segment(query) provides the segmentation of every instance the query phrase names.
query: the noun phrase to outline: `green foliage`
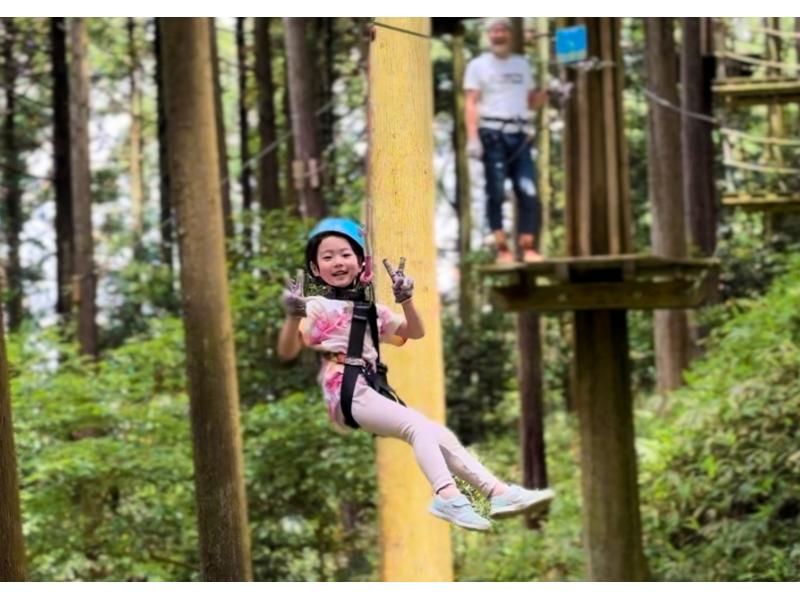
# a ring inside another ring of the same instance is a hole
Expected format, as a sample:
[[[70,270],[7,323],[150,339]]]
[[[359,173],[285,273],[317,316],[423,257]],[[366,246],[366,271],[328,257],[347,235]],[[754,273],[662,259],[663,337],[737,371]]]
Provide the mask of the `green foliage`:
[[[642,443],[642,497],[647,551],[654,574],[668,580],[796,580],[800,575],[800,545],[796,532],[800,517],[800,502],[797,497],[800,482],[800,319],[796,312],[800,294],[800,260],[791,261],[790,274],[778,280],[767,296],[728,320],[714,332],[708,357],[692,367],[686,387],[670,396],[671,411],[667,420],[654,418],[644,425],[651,430],[648,441]]]

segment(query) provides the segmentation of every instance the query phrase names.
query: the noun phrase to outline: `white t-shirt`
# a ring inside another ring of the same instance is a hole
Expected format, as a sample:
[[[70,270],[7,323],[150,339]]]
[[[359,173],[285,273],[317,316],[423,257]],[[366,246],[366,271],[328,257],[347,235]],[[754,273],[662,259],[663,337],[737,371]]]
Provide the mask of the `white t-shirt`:
[[[518,118],[526,119],[528,111],[528,92],[534,88],[530,64],[523,56],[514,54],[502,59],[488,51],[468,62],[464,79],[464,90],[480,90],[479,116],[509,119]],[[487,122],[480,125],[498,129],[502,124]]]

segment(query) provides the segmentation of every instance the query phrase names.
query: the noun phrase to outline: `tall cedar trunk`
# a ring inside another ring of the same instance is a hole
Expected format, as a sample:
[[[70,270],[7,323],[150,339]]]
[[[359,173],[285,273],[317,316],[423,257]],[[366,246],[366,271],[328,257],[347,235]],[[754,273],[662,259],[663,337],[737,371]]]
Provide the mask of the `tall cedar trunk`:
[[[686,223],[684,211],[680,127],[680,114],[651,100],[648,110],[648,167],[653,216],[651,235],[654,254],[667,257],[685,258],[687,254]],[[689,364],[692,345],[686,310],[655,310],[654,326],[657,385],[659,392],[666,392],[682,385],[682,372]],[[645,18],[647,84],[651,92],[675,105],[679,105],[677,86],[678,80],[673,18]]]
[[[681,71],[681,84],[682,90],[681,105],[685,113],[681,116],[684,203],[689,217],[689,231],[691,243],[702,255],[709,256],[713,255],[716,247],[717,211],[713,173],[713,144],[711,123],[689,116],[687,112],[694,112],[711,116],[712,106],[711,80],[713,76],[713,66],[709,57],[704,57],[701,48],[701,18],[682,18]]]
[[[52,98],[54,131],[53,136],[54,161],[55,221],[57,264],[57,276],[58,294],[56,308],[63,324],[67,322],[72,311],[72,283],[74,275],[74,229],[72,203],[72,185],[70,152],[69,75],[67,61],[66,24],[63,16],[50,19],[50,46],[53,86]]]
[[[301,215],[301,208],[299,194],[295,186],[293,179],[293,166],[295,159],[295,145],[293,137],[291,136],[292,128],[292,111],[291,92],[289,84],[288,61],[288,53],[284,51],[283,101],[284,125],[287,134],[286,141],[286,156],[284,164],[284,183],[285,195],[287,203],[291,208],[294,214]],[[284,22],[283,27],[285,32],[286,26]],[[285,38],[284,40],[284,49],[285,50]]]
[[[464,28],[460,22],[452,35],[453,116],[453,142],[455,157],[456,204],[459,218],[458,229],[460,267],[459,288],[459,313],[461,324],[466,327],[473,321],[475,289],[472,279],[472,269],[470,263],[472,224],[472,207],[468,157],[466,149],[465,103],[463,85],[465,69],[464,46]]]
[[[319,126],[319,137],[321,145],[321,151],[325,156],[325,168],[321,175],[324,186],[328,187],[332,186],[335,179],[335,157],[334,153],[335,113],[331,106],[334,97],[333,90],[333,85],[335,81],[334,26],[335,18],[319,17],[314,20],[317,43],[317,67],[320,74],[318,78],[318,96],[316,104],[316,110],[321,111],[317,119]]]
[[[212,62],[210,43],[211,23],[208,18],[163,18],[162,23],[162,49],[171,189],[177,212],[185,331],[202,573],[205,581],[251,580],[251,567],[239,418],[239,401],[226,265],[217,151]]]
[[[547,477],[544,432],[543,385],[541,358],[541,338],[539,313],[527,311],[517,314],[517,338],[519,355],[518,372],[518,381],[520,401],[520,450],[522,465],[522,479],[524,486],[532,488],[547,488]],[[516,16],[512,22],[514,52],[525,57],[524,19]],[[528,527],[538,527],[537,520],[526,519]],[[538,248],[540,242],[540,237],[536,237],[535,242]],[[519,254],[522,249],[517,247]],[[521,260],[521,254],[516,257]]]
[[[247,255],[252,254],[252,228],[250,221],[252,214],[252,197],[251,180],[252,168],[250,162],[248,113],[247,108],[247,51],[245,39],[245,17],[238,17],[236,21],[236,32],[238,73],[239,109],[240,156],[241,162],[240,184],[242,191],[243,209],[244,213],[243,244]]]
[[[314,106],[313,68],[314,62],[312,54],[313,44],[307,43],[306,36],[307,17],[284,17],[287,58],[295,158],[292,165],[294,186],[299,191],[301,215],[316,220],[325,216],[326,210],[321,188],[321,161]]]
[[[574,312],[574,389],[580,429],[584,542],[586,547],[588,576],[591,580],[646,580],[649,574],[642,547],[626,319],[626,310],[589,310]],[[567,110],[564,137],[564,152],[567,207],[567,243],[570,255],[611,255],[630,252],[632,243],[627,157],[622,114],[623,61],[619,41],[620,19],[602,18],[570,19],[587,26],[589,55],[614,63],[616,68],[568,73],[576,90]]]
[[[97,333],[95,315],[96,276],[94,271],[91,190],[91,176],[89,158],[89,89],[88,38],[85,19],[73,17],[70,21],[70,43],[71,61],[69,66],[70,78],[70,137],[75,259],[73,299],[77,304],[78,330],[78,339],[81,351],[84,355],[97,356]]]
[[[552,201],[552,186],[550,180],[550,150],[551,142],[548,105],[546,104],[537,112],[536,123],[537,167],[538,182],[537,186],[541,208],[541,248],[547,252],[548,247],[550,212],[550,208]],[[538,89],[547,91],[549,83],[549,67],[550,41],[548,17],[536,17],[537,58],[536,83]]]
[[[19,486],[13,432],[9,378],[9,371],[5,346],[5,336],[2,311],[0,309],[0,582],[17,581],[25,581],[26,577],[25,546],[22,531],[22,522],[19,497]],[[4,291],[2,277],[0,277],[0,294]]]
[[[9,330],[17,331],[23,319],[23,287],[20,257],[20,237],[22,230],[22,197],[21,176],[25,168],[21,159],[16,122],[17,117],[16,94],[17,66],[15,62],[15,45],[17,34],[14,18],[4,16],[2,20],[3,28],[2,59],[3,74],[2,78],[5,91],[5,113],[2,126],[1,157],[5,166],[0,173],[0,215],[5,223],[5,235],[8,246],[7,281]]]
[[[134,17],[128,17],[127,24],[129,48],[130,115],[131,119],[129,137],[129,167],[133,228],[137,246],[141,241],[143,225],[144,197],[144,187],[142,171],[141,95],[139,87],[139,59],[136,38],[136,23]]]
[[[215,18],[211,17],[209,21],[209,31],[211,51],[212,71],[214,91],[214,102],[216,129],[217,154],[219,163],[218,167],[221,180],[222,194],[222,210],[226,239],[231,240],[234,236],[233,210],[231,201],[226,136],[225,118],[222,97],[222,91]]]
[[[425,314],[428,325],[426,337],[405,348],[387,347],[385,358],[391,372],[392,384],[411,405],[436,422],[443,422],[445,413],[441,331],[439,326],[440,304],[436,291],[434,229],[435,181],[433,167],[433,138],[430,124],[433,117],[432,71],[429,40],[377,27],[370,51],[368,116],[369,128],[369,165],[368,196],[374,198],[374,213],[368,208],[368,226],[375,255],[386,256],[394,262],[402,255],[408,258],[406,271],[412,272],[418,285],[414,300],[420,313]],[[431,521],[424,508],[430,501],[430,487],[407,448],[390,439],[377,439],[381,564],[380,568],[382,581],[451,581],[453,576],[450,530],[444,522]],[[380,22],[426,35],[430,35],[430,18],[379,18]],[[376,276],[377,296],[380,301],[392,301],[388,276]]]
[[[170,192],[170,180],[169,175],[165,108],[164,103],[163,70],[163,62],[161,54],[161,20],[155,17],[154,53],[156,57],[155,79],[157,94],[157,122],[159,150],[160,206],[161,260],[171,271],[173,267],[173,213]]]
[[[258,184],[259,202],[262,209],[267,210],[280,208],[283,204],[279,186],[279,171],[274,99],[275,95],[272,66],[272,49],[269,17],[256,17],[254,34],[256,58],[256,74],[258,86],[260,152],[271,149],[260,156],[258,170]]]

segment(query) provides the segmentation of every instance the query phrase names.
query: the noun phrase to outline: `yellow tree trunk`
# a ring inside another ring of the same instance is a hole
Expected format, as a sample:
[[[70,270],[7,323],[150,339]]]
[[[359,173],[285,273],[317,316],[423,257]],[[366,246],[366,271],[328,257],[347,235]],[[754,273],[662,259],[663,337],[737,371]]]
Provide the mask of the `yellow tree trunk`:
[[[436,250],[434,240],[434,215],[435,185],[433,168],[432,105],[432,76],[429,41],[423,38],[377,26],[370,52],[369,81],[370,171],[369,194],[374,203],[373,214],[368,216],[374,251],[378,264],[385,256],[396,266],[401,256],[407,257],[406,271],[415,279],[415,303],[426,325],[426,336],[401,348],[387,348],[384,359],[389,366],[391,383],[407,403],[437,421],[444,422],[444,382],[439,300],[436,281]],[[397,440],[379,439],[377,453],[380,501],[381,578],[385,581],[448,581],[452,579],[451,543],[448,525],[426,513],[432,490],[416,464],[411,448]],[[379,18],[377,22],[425,34],[430,34],[430,20],[426,18]],[[378,301],[393,304],[388,278],[382,270],[377,275]]]

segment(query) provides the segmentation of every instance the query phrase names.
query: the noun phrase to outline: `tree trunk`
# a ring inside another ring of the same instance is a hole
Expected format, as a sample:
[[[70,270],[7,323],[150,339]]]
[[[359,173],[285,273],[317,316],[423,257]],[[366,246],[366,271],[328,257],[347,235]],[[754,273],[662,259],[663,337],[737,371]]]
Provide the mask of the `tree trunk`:
[[[552,186],[550,180],[550,152],[551,142],[549,118],[549,108],[546,103],[537,113],[536,132],[537,156],[538,192],[541,208],[541,249],[546,253],[549,248],[549,236],[550,208],[552,201]],[[536,72],[537,88],[541,90],[547,90],[549,85],[549,66],[550,42],[548,17],[537,17],[536,33],[538,62]]]
[[[687,254],[686,221],[684,214],[680,127],[680,114],[651,100],[648,111],[648,164],[650,191],[653,209],[653,219],[651,231],[653,250],[656,255],[675,258],[685,258]],[[682,372],[689,364],[692,345],[686,310],[655,310],[654,317],[657,386],[660,393],[672,390],[682,385]],[[677,90],[678,76],[676,67],[673,18],[645,18],[646,63],[647,83],[650,91],[675,106],[680,105]]]
[[[407,257],[407,269],[417,281],[416,305],[427,321],[428,331],[424,338],[402,348],[387,347],[385,357],[391,373],[392,383],[404,399],[434,421],[443,422],[445,413],[440,308],[435,276],[434,213],[435,184],[433,167],[432,104],[432,71],[429,40],[377,27],[370,51],[368,118],[369,126],[369,164],[368,197],[374,198],[374,218],[368,204],[367,226],[376,256],[384,256],[396,263],[401,256]],[[377,439],[381,564],[381,579],[385,581],[451,581],[452,575],[450,528],[446,523],[432,520],[425,510],[432,491],[407,447],[393,440]],[[380,22],[426,35],[430,35],[430,18],[384,18]],[[392,302],[388,276],[377,276],[378,299]]]
[[[522,312],[517,315],[517,338],[519,355],[518,380],[520,403],[520,450],[522,465],[523,484],[530,488],[546,488],[548,484],[547,476],[544,431],[543,380],[542,375],[540,318],[537,312]],[[524,18],[514,16],[512,20],[513,42],[514,52],[525,56]],[[539,519],[525,518],[529,528],[539,528]],[[540,236],[534,239],[538,249],[540,243]],[[521,250],[518,246],[517,259],[521,260]]]
[[[299,191],[301,215],[316,220],[326,215],[326,209],[321,189],[321,163],[319,143],[317,133],[313,81],[312,77],[314,61],[311,52],[314,45],[308,43],[306,37],[307,17],[284,17],[284,21],[292,118],[292,128],[294,140],[295,156],[292,167],[294,186]]]
[[[684,203],[689,216],[689,231],[692,245],[704,256],[713,256],[716,246],[717,213],[713,172],[713,144],[711,123],[694,118],[685,113],[681,116]],[[681,105],[684,110],[711,116],[712,108],[711,80],[713,76],[713,64],[703,56],[701,49],[701,18],[682,18],[681,75],[682,96]]]
[[[768,136],[780,138],[785,136],[785,130],[782,105],[778,104],[768,104]],[[778,36],[765,33],[766,55],[767,60],[778,63],[782,62],[782,39]],[[768,163],[779,166],[783,166],[783,158],[780,146],[770,144],[766,146]],[[763,23],[765,28],[780,31],[780,17],[764,17]],[[784,74],[781,67],[769,67],[765,68],[767,77],[780,77]]]
[[[215,111],[217,151],[220,182],[222,190],[222,209],[226,240],[232,240],[235,233],[233,219],[233,212],[231,200],[230,189],[224,108],[222,98],[222,92],[215,18],[210,16],[209,30],[214,91],[214,107]]]
[[[170,176],[178,219],[182,290],[195,470],[202,572],[205,581],[251,580],[250,550],[239,423],[239,401],[226,265],[217,152],[212,59],[210,46],[211,22],[206,18],[163,18],[162,23],[162,46]]]
[[[26,169],[21,159],[16,122],[17,117],[16,94],[17,68],[15,56],[15,48],[17,36],[15,21],[13,17],[2,17],[3,31],[2,55],[3,67],[3,85],[5,89],[5,112],[2,128],[2,161],[5,167],[0,172],[3,192],[0,196],[0,213],[5,223],[5,235],[8,246],[7,281],[9,329],[13,332],[19,329],[23,318],[23,300],[24,294],[20,256],[20,238],[22,230],[22,196],[21,175]]]
[[[258,180],[259,202],[262,209],[267,210],[280,208],[283,204],[279,187],[279,173],[278,154],[274,99],[275,95],[272,67],[272,49],[270,31],[271,18],[267,17],[255,17],[255,26],[256,75],[258,83],[260,151],[271,148],[267,153],[262,154],[259,160],[259,176]]]
[[[241,166],[240,181],[242,193],[244,223],[242,235],[246,255],[251,255],[253,246],[251,221],[252,215],[252,199],[251,178],[252,168],[250,162],[248,113],[247,108],[247,51],[245,39],[245,17],[237,17],[236,26],[237,57],[238,63],[239,117],[240,151]]]
[[[58,293],[56,310],[63,324],[68,321],[72,310],[72,286],[74,274],[74,229],[72,205],[71,147],[70,134],[69,95],[69,74],[67,62],[66,25],[63,16],[50,19],[51,57],[53,84],[52,100],[54,133],[53,138],[54,161],[55,221],[57,264],[57,277]]]
[[[587,554],[588,578],[594,581],[640,581],[649,577],[642,546],[632,410],[626,315],[624,310],[589,310],[574,312],[574,376],[575,402],[580,424],[584,538]],[[620,18],[581,18],[570,20],[587,26],[589,55],[614,63],[616,67],[583,72],[570,71],[569,78],[575,85],[574,96],[567,109],[564,148],[567,213],[567,245],[571,256],[630,253],[632,244],[627,158],[622,112],[623,63],[619,40]]]
[[[130,106],[129,159],[130,188],[132,208],[133,229],[137,246],[141,241],[143,226],[144,196],[144,186],[142,172],[142,145],[141,122],[141,92],[139,88],[139,59],[136,38],[136,23],[134,17],[128,17],[127,23],[129,47],[129,56]]]
[[[91,175],[89,157],[89,90],[88,37],[84,18],[70,18],[70,25],[70,116],[71,168],[75,259],[73,293],[73,300],[77,303],[78,337],[81,353],[97,358],[96,298],[96,277],[94,269],[91,188]]]
[[[173,214],[170,191],[170,183],[168,163],[167,136],[167,128],[164,101],[163,64],[161,49],[161,20],[155,17],[154,53],[156,57],[155,79],[157,94],[157,121],[159,150],[160,206],[161,260],[172,272],[173,268],[173,233],[174,227]]]
[[[463,327],[473,322],[475,287],[472,280],[472,270],[470,261],[472,226],[472,203],[470,185],[468,156],[466,150],[465,103],[463,85],[465,68],[464,47],[464,29],[461,23],[452,35],[453,116],[453,142],[455,157],[456,202],[459,220],[459,248],[460,266],[459,289],[459,316]]]
[[[19,581],[26,581],[26,571],[25,552],[19,496],[19,487],[13,431],[9,377],[9,371],[5,346],[5,336],[2,312],[0,309],[0,582]],[[0,280],[0,294],[4,290],[1,278]]]
[[[283,103],[284,119],[286,132],[288,135],[286,139],[286,158],[284,164],[284,187],[287,204],[291,207],[293,213],[298,216],[302,213],[299,193],[295,187],[293,175],[293,165],[295,161],[295,145],[293,137],[291,136],[292,128],[292,111],[291,92],[289,84],[288,61],[288,54],[284,51]],[[283,27],[285,32],[286,26],[284,22]]]

